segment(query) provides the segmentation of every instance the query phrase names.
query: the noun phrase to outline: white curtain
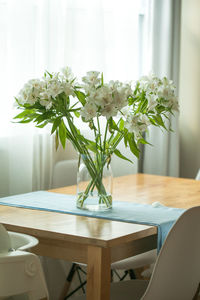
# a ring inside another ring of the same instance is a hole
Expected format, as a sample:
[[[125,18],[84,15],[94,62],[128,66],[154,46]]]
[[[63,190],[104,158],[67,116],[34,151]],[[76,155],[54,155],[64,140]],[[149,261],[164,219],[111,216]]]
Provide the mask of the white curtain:
[[[166,76],[174,81],[178,91],[179,61],[180,24],[180,16],[181,8],[180,10],[181,0],[172,1],[174,0],[153,0],[152,35],[152,69],[155,74],[162,77]],[[175,176],[179,176],[179,143],[178,120],[178,113],[173,117],[171,119],[171,126],[174,132],[163,132],[158,128],[151,128],[147,137],[148,141],[154,146],[144,146],[144,154],[141,169],[144,173],[149,173],[161,175]]]
[[[144,0],[125,0],[121,1],[109,0],[27,0],[0,0],[0,78],[1,86],[0,103],[1,107],[0,114],[0,197],[14,194],[23,193],[39,189],[48,189],[51,185],[53,167],[55,162],[70,155],[64,154],[62,150],[56,153],[48,130],[35,129],[32,124],[12,124],[12,118],[18,112],[13,108],[14,98],[27,80],[43,76],[44,70],[57,71],[64,66],[69,65],[76,75],[80,77],[87,71],[92,70],[104,71],[105,79],[134,80],[144,73],[148,72],[150,63],[148,51],[148,31],[150,1]],[[128,172],[137,172],[137,163]]]

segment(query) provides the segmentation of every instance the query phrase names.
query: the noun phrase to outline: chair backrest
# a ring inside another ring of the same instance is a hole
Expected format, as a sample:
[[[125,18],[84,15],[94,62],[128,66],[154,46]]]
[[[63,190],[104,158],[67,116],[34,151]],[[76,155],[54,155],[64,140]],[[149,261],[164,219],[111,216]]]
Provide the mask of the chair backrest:
[[[78,162],[77,160],[64,160],[56,163],[54,167],[53,173],[52,188],[62,187],[76,184],[77,180]]]
[[[1,223],[0,226],[0,253],[5,253],[9,251],[12,247],[11,244],[11,240],[9,235],[7,231],[3,225]]]
[[[27,295],[30,300],[48,299],[48,292],[42,268],[38,257],[32,253],[21,251],[14,251],[7,253],[0,253],[0,298],[5,297],[21,295]],[[19,299],[25,299],[20,297]]]
[[[168,235],[158,256],[152,276],[147,289],[141,300],[155,300],[159,299],[166,300],[192,300],[197,290],[200,280],[200,206],[189,209],[183,213],[172,228]]]
[[[200,180],[200,169],[199,169],[195,178],[196,180]]]

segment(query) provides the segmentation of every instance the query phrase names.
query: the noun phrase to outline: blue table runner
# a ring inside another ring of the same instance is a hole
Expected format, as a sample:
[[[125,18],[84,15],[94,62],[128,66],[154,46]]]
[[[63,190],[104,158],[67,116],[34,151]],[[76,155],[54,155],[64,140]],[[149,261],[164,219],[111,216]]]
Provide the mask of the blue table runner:
[[[174,208],[163,206],[151,206],[153,205],[135,203],[115,201],[113,203],[113,208],[103,212],[82,210],[76,207],[76,195],[71,195],[61,194],[43,191],[38,191],[29,193],[0,198],[0,204],[10,206],[41,210],[71,214],[83,216],[99,218],[125,222],[149,225],[158,226],[158,242],[157,247],[158,251],[159,251],[169,231],[174,223],[178,218],[184,211],[183,209]]]

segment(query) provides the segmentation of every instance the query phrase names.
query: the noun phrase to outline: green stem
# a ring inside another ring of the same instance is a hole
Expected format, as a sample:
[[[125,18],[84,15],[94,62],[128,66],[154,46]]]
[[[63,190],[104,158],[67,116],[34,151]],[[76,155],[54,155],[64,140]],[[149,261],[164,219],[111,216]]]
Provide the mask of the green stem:
[[[107,121],[106,125],[104,137],[104,143],[103,141],[104,145],[104,154],[106,150],[106,141],[108,129],[108,123]]]

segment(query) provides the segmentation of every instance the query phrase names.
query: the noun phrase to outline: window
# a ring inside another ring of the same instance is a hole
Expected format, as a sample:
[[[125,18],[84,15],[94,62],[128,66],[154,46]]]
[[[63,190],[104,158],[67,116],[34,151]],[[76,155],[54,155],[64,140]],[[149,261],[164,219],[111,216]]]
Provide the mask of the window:
[[[43,132],[41,128],[37,130],[30,124],[22,125],[10,123],[16,112],[13,106],[14,98],[27,80],[43,76],[43,70],[56,71],[65,66],[70,66],[75,74],[80,77],[90,70],[104,71],[105,80],[135,80],[141,75],[148,72],[150,61],[149,40],[151,36],[150,26],[151,14],[151,0],[29,0],[0,0],[0,81],[1,85],[0,104],[0,197],[40,189],[50,189],[53,167],[56,161],[65,157],[61,152],[54,153],[52,143],[49,132]]]
[[[87,71],[92,70],[103,71],[106,79],[131,80],[136,79],[149,70],[149,53],[148,40],[150,36],[149,18],[151,10],[151,1],[145,0],[122,0],[118,1],[112,0],[28,0],[0,0],[0,24],[1,28],[0,39],[0,62],[1,68],[0,72],[1,90],[0,104],[1,102],[0,121],[1,128],[0,135],[4,135],[11,126],[13,106],[13,98],[28,79],[41,76],[46,68],[51,71],[57,71],[64,66],[71,66],[75,74],[82,75]]]

